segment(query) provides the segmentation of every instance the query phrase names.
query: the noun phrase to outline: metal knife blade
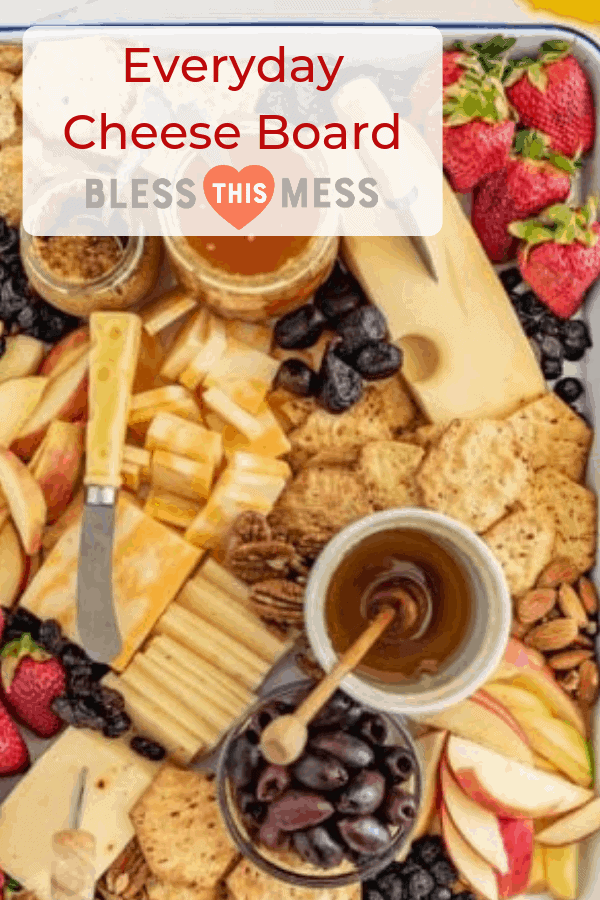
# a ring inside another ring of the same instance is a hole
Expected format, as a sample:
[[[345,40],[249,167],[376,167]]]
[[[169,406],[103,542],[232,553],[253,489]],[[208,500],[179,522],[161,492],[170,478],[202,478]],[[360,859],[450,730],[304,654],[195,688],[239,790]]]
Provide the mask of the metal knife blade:
[[[112,560],[116,491],[112,488],[89,486],[86,490],[86,494],[80,542],[80,558],[85,559],[85,565],[79,565],[77,586],[78,600],[78,630],[81,641],[88,655],[97,662],[108,662],[119,654],[122,644],[113,598],[112,583]]]

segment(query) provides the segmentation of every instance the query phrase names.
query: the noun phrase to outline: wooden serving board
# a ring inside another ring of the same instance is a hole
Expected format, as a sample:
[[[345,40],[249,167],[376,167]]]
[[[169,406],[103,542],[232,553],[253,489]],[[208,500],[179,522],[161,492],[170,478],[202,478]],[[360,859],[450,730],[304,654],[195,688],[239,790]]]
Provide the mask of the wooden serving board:
[[[157,764],[143,759],[132,751],[124,740],[109,740],[94,732],[68,728],[46,751],[3,803],[0,821],[0,858],[3,868],[42,900],[51,900],[50,879],[53,855],[51,842],[53,833],[68,826],[69,810],[73,788],[81,768],[85,765],[88,769],[86,800],[81,827],[95,836],[97,847],[95,864],[98,875],[104,872],[135,834],[129,818],[129,810],[150,784],[157,771]]]
[[[502,285],[451,188],[444,179],[444,218],[442,230],[436,236],[424,238],[437,274],[437,282],[428,271],[413,241],[407,237],[345,237],[342,244],[343,257],[370,298],[386,314],[392,338],[400,344],[405,353],[403,372],[428,417],[435,423],[458,418],[508,415],[523,401],[545,393],[546,387],[541,370]]]

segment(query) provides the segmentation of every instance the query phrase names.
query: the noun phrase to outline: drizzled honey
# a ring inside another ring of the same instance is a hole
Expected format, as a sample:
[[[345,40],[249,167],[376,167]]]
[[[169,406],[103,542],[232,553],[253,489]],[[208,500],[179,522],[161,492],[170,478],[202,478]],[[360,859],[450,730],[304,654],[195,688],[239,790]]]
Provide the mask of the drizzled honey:
[[[327,629],[337,654],[343,653],[358,637],[381,608],[389,604],[397,610],[396,617],[383,635],[364,658],[357,671],[389,683],[414,680],[436,672],[464,645],[471,619],[473,601],[466,576],[457,560],[443,547],[426,534],[412,529],[392,529],[368,536],[343,558],[329,585],[325,603]]]
[[[282,268],[292,259],[300,254],[306,247],[311,237],[270,236],[233,236],[215,237],[191,236],[186,239],[192,249],[212,265],[229,273],[250,276],[274,272]]]

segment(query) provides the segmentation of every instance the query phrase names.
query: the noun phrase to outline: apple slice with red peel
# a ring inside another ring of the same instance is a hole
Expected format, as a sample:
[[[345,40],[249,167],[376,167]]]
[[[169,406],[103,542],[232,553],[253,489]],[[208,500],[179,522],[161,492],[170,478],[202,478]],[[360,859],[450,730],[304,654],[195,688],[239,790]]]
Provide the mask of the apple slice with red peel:
[[[534,650],[527,647],[515,638],[510,638],[503,660],[490,682],[509,682],[515,686],[524,688],[539,697],[556,717],[572,724],[585,739],[586,736],[586,725],[582,714],[574,702],[557,682],[552,671],[544,662],[542,657]]]
[[[522,740],[526,745],[531,745],[527,735],[512,712],[498,700],[486,691],[480,688],[470,699],[494,713],[506,722]]]
[[[451,736],[448,741],[446,756],[451,771],[462,790],[474,800],[501,817],[534,818],[560,814],[581,806],[593,798],[592,792],[563,778],[503,756],[494,751],[467,740]]]
[[[52,421],[58,419],[72,423],[85,415],[87,408],[88,390],[87,392],[88,351],[84,349],[83,353],[69,368],[50,378],[45,391],[38,405],[22,428],[11,448],[21,459],[30,460],[42,441],[48,427]]]
[[[439,763],[442,756],[447,738],[447,731],[434,731],[415,740],[415,742],[421,761],[423,779],[422,786],[422,798],[419,812],[411,833],[411,842],[421,837],[425,834],[436,807]],[[410,842],[407,848],[410,849]]]
[[[31,461],[29,469],[42,489],[47,504],[47,521],[52,524],[64,512],[72,498],[74,486],[78,479],[84,452],[84,426],[79,423],[71,423],[60,421],[51,422],[42,442]]]
[[[46,504],[42,490],[28,469],[16,455],[8,450],[0,447],[0,488],[7,503],[26,554],[31,556],[38,552],[41,546],[42,535],[46,519]]]
[[[27,574],[26,569],[27,568],[17,533],[12,523],[8,520],[0,529],[0,606],[6,607],[11,606],[21,590]]]
[[[442,834],[449,854],[461,877],[487,900],[498,900],[499,895],[496,874],[490,864],[480,857],[464,839],[454,824],[444,804],[442,804],[441,809]]]
[[[0,360],[0,383],[16,378],[22,378],[36,373],[45,355],[45,348],[43,343],[35,338],[25,335],[20,334],[6,337],[6,349]]]
[[[39,374],[56,377],[69,368],[88,350],[90,344],[88,327],[84,326],[70,333],[52,347],[40,366]]]
[[[536,837],[537,841],[541,844],[551,846],[563,846],[581,841],[600,830],[600,798],[595,798],[591,802],[561,818],[540,832]]]
[[[55,523],[44,529],[42,540],[42,546],[46,554],[50,552],[63,535],[73,524],[81,519],[84,506],[85,496],[83,487],[78,492],[64,512]]]
[[[443,760],[440,768],[441,790],[444,804],[454,824],[463,837],[478,854],[499,872],[505,874],[510,872],[509,860],[505,848],[498,818],[489,810],[477,803],[461,790],[451,773],[445,760]]]
[[[550,710],[540,697],[523,687],[517,687],[509,683],[497,682],[486,684],[485,693],[503,705],[514,717],[524,714],[532,714],[538,716],[551,714]]]
[[[24,378],[11,379],[0,384],[0,446],[8,447],[17,436],[38,405],[48,383],[48,378],[37,376],[31,376]]]
[[[508,873],[497,873],[498,889],[500,898],[508,898],[517,895],[526,890],[530,878],[534,849],[534,828],[532,819],[500,818],[500,828],[510,867]]]

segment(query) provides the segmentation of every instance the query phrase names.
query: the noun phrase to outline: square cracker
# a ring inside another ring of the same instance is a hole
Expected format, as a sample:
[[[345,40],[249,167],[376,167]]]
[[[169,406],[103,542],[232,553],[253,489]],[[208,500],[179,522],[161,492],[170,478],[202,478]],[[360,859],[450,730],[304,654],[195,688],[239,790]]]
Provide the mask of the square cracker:
[[[172,885],[184,885],[195,888],[212,888],[223,876],[237,855],[222,822],[216,797],[216,783],[211,776],[167,765],[163,766],[150,786],[131,811],[130,816],[143,853],[150,869],[157,878]]]
[[[184,885],[175,885],[152,878],[146,883],[145,887],[149,900],[218,900],[221,896],[221,892],[217,886],[209,888],[188,887]]]
[[[356,473],[340,466],[309,466],[301,471],[287,486],[278,501],[277,508],[287,510],[290,528],[297,522],[310,531],[311,522],[315,530],[328,530],[333,534],[352,522],[372,512],[373,508],[366,494],[364,486]]]
[[[283,882],[264,872],[247,860],[242,860],[228,877],[226,883],[233,900],[360,900],[362,889],[361,883],[335,888],[312,888],[296,886]]]
[[[592,440],[592,431],[582,418],[571,410],[554,392],[550,392],[518,410],[505,420],[511,424],[529,459],[533,471],[546,466],[551,466],[561,471],[570,478],[576,481],[582,481]]]
[[[294,468],[300,468],[311,456],[329,451],[337,455],[337,459],[352,458],[358,448],[371,441],[378,440],[390,440],[413,420],[416,411],[413,403],[401,380],[396,377],[366,387],[362,399],[343,414],[332,414],[320,408],[311,413],[303,424],[288,435],[292,445],[292,462]]]
[[[361,448],[357,469],[366,487],[368,497],[374,508],[380,510],[401,507],[422,505],[421,493],[415,479],[416,471],[420,464],[425,452],[422,448],[412,444],[395,441],[376,441],[365,445]]]
[[[556,530],[553,556],[568,558],[582,574],[591,567],[595,558],[597,534],[597,500],[593,492],[571,480],[563,473],[551,467],[546,467],[539,470],[533,477],[530,485],[521,500],[524,507],[537,515],[549,516],[553,522]]]
[[[22,167],[22,146],[6,146],[0,150],[0,214],[11,227],[18,227],[21,219],[22,209],[22,182],[23,178]]]
[[[490,548],[502,566],[511,594],[517,598],[532,588],[541,572],[552,558],[555,535],[555,529],[550,518],[522,510],[517,510],[504,518],[483,535]]]
[[[437,444],[431,447],[417,475],[417,481],[423,492],[425,506],[453,517],[477,532],[483,532],[505,515],[509,508],[517,499],[527,484],[529,470],[511,426],[499,421],[482,419],[478,420],[454,420],[442,435]]]

